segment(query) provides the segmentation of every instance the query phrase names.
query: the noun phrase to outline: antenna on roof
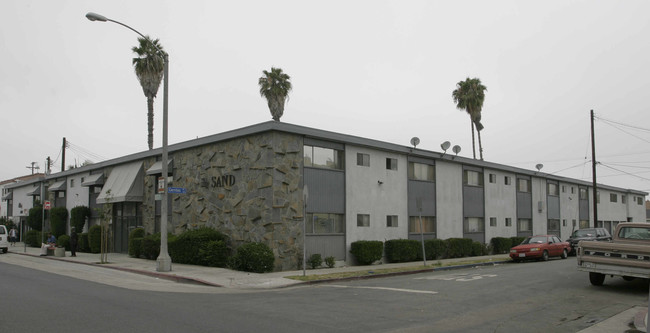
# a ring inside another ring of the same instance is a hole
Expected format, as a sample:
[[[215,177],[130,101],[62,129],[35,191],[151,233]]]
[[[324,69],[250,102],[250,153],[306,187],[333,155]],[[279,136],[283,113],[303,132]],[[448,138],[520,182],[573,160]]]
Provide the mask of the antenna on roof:
[[[410,141],[411,145],[412,144],[414,148],[414,150],[419,143],[420,143],[420,139],[417,137],[413,137]]]
[[[455,154],[457,156],[460,151],[461,151],[461,147],[459,145],[455,145],[452,149],[452,150]],[[453,159],[455,156],[453,157],[451,158]]]
[[[447,150],[451,145],[452,144],[448,141],[446,141],[441,144],[441,147],[443,151],[444,151],[441,157],[445,155]]]
[[[31,166],[26,166],[26,168],[31,169],[31,174],[33,175],[34,173],[34,169],[39,170],[40,168],[37,163],[38,162],[31,162]]]

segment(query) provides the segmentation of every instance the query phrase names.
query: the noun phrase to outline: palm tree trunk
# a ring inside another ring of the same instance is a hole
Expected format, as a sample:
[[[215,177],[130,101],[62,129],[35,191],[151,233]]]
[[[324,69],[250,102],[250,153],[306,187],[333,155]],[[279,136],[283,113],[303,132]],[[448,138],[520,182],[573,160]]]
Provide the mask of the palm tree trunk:
[[[476,158],[476,152],[475,141],[474,124],[473,119],[472,121],[470,117],[471,123],[472,139],[473,157],[475,160]]]
[[[147,98],[148,112],[147,116],[148,118],[148,144],[149,150],[153,150],[153,131],[154,115],[153,111],[154,101],[153,96],[148,96]]]
[[[483,152],[481,139],[481,135],[479,134],[482,132],[477,130],[478,134],[479,151],[480,156],[480,160],[483,161]]]

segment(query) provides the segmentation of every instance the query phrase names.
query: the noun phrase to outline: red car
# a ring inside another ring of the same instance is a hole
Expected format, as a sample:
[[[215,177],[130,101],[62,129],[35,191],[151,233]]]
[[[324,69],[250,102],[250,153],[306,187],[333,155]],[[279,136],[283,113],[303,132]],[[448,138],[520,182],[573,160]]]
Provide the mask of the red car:
[[[512,247],[510,251],[510,256],[513,261],[517,262],[528,259],[540,259],[547,261],[549,257],[559,256],[563,259],[566,259],[571,251],[570,243],[561,241],[557,236],[551,235],[538,235],[534,236],[528,237],[519,245]]]

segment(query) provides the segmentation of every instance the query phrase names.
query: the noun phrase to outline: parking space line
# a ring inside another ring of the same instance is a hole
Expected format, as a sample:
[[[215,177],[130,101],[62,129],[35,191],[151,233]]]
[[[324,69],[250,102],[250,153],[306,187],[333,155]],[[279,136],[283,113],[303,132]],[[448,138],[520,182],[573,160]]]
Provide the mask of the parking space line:
[[[431,291],[418,290],[408,289],[393,288],[383,287],[378,287],[360,286],[356,286],[334,285],[324,285],[325,287],[344,288],[365,289],[369,289],[384,290],[402,292],[412,293],[429,294],[436,294],[439,292]]]

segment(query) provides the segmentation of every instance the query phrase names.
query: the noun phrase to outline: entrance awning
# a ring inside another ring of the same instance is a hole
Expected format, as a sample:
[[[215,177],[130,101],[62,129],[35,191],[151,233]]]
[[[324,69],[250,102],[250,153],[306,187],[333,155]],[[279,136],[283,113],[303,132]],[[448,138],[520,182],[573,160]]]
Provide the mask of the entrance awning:
[[[98,174],[95,174],[87,176],[81,184],[81,186],[87,186],[85,187],[94,186],[99,186],[104,184],[104,176],[103,172]]]
[[[38,187],[34,188],[34,190],[28,193],[27,192],[27,196],[40,196],[41,194],[41,186],[39,185]]]
[[[141,161],[123,165],[113,168],[96,201],[99,204],[121,202],[142,202],[143,198],[143,190],[144,174]]]
[[[157,161],[146,171],[146,175],[162,175],[162,161]],[[174,175],[173,174],[173,159],[169,159],[167,165],[168,163],[168,176]]]
[[[13,198],[13,192],[8,192],[6,195],[2,196],[2,200],[5,201],[12,200]]]
[[[56,182],[50,186],[48,187],[48,191],[54,192],[57,191],[65,191],[66,189],[66,180],[62,180],[64,181],[60,181]]]

